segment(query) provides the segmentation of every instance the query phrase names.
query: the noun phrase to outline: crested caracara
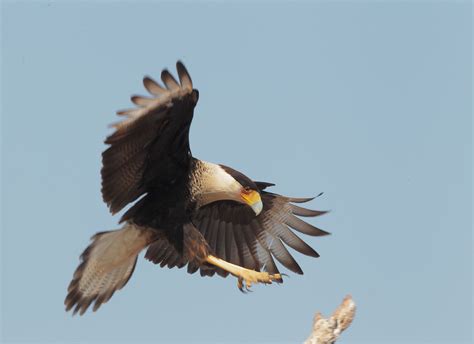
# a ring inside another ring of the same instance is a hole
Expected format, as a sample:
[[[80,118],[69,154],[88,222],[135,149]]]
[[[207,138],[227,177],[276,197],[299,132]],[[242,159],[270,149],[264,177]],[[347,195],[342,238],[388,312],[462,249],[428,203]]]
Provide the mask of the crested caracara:
[[[288,197],[265,191],[272,183],[254,181],[243,174],[229,167],[200,160],[192,156],[189,143],[189,130],[199,96],[184,65],[178,61],[177,66],[179,82],[165,69],[161,75],[163,86],[146,76],[142,82],[152,97],[133,96],[130,100],[138,106],[118,113],[124,120],[113,125],[115,131],[104,141],[109,147],[103,152],[102,183],[102,196],[113,215],[129,204],[134,203],[121,217],[122,228],[114,231],[101,232],[94,235],[91,243],[80,257],[81,261],[73,276],[65,301],[66,309],[83,314],[93,302],[94,311],[111,298],[115,291],[123,287],[132,275],[138,255],[143,249],[147,249],[145,258],[160,266],[186,268],[190,274],[199,270],[202,276],[219,275],[225,277],[230,274],[237,278],[239,290],[247,290],[252,284],[282,282],[282,277],[275,263],[274,258],[286,268],[301,275],[301,268],[289,252],[287,246],[307,256],[318,257],[318,253],[296,235],[294,230],[313,237],[329,234],[298,218],[319,216],[325,212],[306,209],[294,204],[306,202],[312,199]]]

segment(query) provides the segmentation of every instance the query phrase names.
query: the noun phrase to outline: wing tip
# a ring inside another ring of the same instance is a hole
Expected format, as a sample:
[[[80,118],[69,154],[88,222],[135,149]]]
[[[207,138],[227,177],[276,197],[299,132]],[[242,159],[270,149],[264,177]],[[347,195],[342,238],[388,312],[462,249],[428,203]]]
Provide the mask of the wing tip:
[[[174,90],[181,88],[180,87],[179,83],[177,82],[175,78],[170,72],[167,68],[166,68],[162,70],[161,75],[161,79],[167,88],[167,89],[171,91]]]
[[[317,197],[288,197],[288,200],[293,203],[305,203],[313,200]]]
[[[177,69],[181,69],[187,71],[185,66],[183,62],[181,61],[183,60],[178,59],[176,63],[176,67]]]
[[[318,235],[321,236],[329,236],[333,234],[330,232],[325,231],[320,229],[320,231],[324,234]]]
[[[193,86],[191,77],[184,64],[180,59],[176,63],[176,67],[181,85],[181,87],[189,91],[193,90]]]

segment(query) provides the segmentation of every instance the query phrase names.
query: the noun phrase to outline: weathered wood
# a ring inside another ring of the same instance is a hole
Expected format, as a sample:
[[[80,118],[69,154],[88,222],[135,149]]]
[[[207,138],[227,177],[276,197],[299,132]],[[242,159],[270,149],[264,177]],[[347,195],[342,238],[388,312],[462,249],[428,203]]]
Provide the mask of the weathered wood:
[[[313,322],[313,327],[312,332],[304,344],[334,344],[342,332],[348,328],[354,319],[356,310],[356,306],[350,295],[349,295],[344,298],[342,303],[328,319],[323,318],[319,311],[315,316]]]

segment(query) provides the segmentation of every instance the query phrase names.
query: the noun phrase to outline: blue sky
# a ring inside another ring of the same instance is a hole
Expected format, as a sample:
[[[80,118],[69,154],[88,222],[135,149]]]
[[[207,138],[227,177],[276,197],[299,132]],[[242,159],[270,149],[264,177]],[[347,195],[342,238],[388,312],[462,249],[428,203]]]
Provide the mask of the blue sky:
[[[242,2],[111,2],[3,1],[2,6],[2,94],[1,143],[2,147],[1,252],[1,340],[8,342],[156,343],[161,342],[301,342],[308,336],[315,311],[330,313],[349,292],[359,306],[356,321],[343,338],[344,343],[465,343],[472,341],[472,65],[471,2]],[[201,94],[191,131],[192,152],[199,158],[232,166],[253,178],[277,183],[274,192],[295,196],[308,196],[325,193],[310,204],[315,209],[332,209],[332,213],[311,222],[333,233],[329,238],[305,238],[322,255],[318,260],[295,254],[306,275],[291,275],[282,286],[256,286],[252,294],[244,295],[237,291],[235,279],[203,278],[178,270],[161,269],[141,258],[130,283],[97,312],[74,318],[64,312],[63,301],[79,255],[95,232],[117,228],[118,216],[111,217],[100,195],[101,152],[116,110],[129,107],[129,95],[144,92],[141,82],[143,75],[158,77],[162,68],[173,68],[177,59],[183,60]]]

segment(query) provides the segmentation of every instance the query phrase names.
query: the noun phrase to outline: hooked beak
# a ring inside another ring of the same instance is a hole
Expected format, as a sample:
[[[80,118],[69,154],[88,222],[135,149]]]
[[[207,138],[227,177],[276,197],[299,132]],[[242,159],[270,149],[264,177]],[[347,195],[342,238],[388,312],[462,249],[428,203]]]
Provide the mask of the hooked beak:
[[[257,216],[259,215],[263,208],[263,204],[260,195],[257,191],[253,190],[249,191],[242,191],[241,193],[241,197],[244,202],[245,203],[250,206]]]

